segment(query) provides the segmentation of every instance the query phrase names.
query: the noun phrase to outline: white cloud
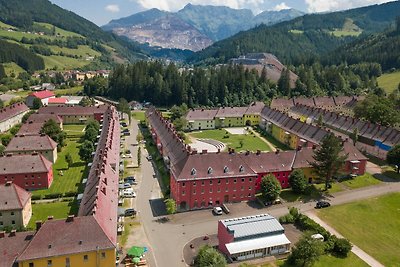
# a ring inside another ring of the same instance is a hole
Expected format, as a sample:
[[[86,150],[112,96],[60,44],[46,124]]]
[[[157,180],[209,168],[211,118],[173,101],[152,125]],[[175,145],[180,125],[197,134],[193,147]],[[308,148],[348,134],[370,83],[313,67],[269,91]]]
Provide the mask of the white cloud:
[[[286,10],[284,9],[289,9],[292,7],[290,7],[284,2],[281,3],[275,6],[273,10],[277,11]]]
[[[322,12],[333,11],[350,9],[365,6],[376,4],[379,4],[392,1],[393,0],[305,0],[309,12]]]
[[[160,0],[156,1],[152,0],[130,0],[136,2],[140,5],[145,9],[157,8],[161,10],[170,11],[176,11],[181,9],[189,2],[195,5],[209,5],[222,6],[226,6],[237,9],[244,8],[255,10],[261,10],[261,6],[266,0],[194,0],[190,1],[184,0]]]
[[[120,10],[119,6],[115,4],[109,4],[111,5],[107,5],[105,8],[105,10],[110,12],[113,13],[118,13]]]

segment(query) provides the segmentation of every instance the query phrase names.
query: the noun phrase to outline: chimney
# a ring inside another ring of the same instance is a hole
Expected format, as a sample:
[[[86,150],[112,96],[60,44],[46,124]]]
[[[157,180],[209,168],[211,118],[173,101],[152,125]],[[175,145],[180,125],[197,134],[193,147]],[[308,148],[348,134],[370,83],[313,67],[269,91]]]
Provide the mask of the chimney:
[[[6,186],[11,186],[12,185],[12,181],[7,181],[5,185]]]
[[[207,149],[203,149],[202,152],[202,154],[207,154]]]
[[[66,220],[66,222],[73,222],[74,220],[74,215],[69,215]]]
[[[193,150],[192,152],[192,156],[193,155],[197,154],[197,150]]]
[[[0,231],[0,238],[4,238],[5,236],[5,231]]]
[[[275,154],[279,154],[280,152],[280,150],[278,148],[275,152]]]
[[[9,235],[11,237],[16,236],[16,230],[15,229],[11,230],[11,231]]]
[[[106,195],[106,187],[103,187],[102,190],[101,190],[104,195]]]
[[[37,222],[36,220],[36,231],[40,231],[38,230],[40,229],[42,225],[42,221],[38,220]]]
[[[221,152],[220,148],[218,148],[217,153],[220,153]]]
[[[54,217],[52,216],[48,216],[48,218],[47,218],[49,221],[54,219]]]
[[[260,155],[261,154],[261,150],[257,150],[256,153],[256,155]]]

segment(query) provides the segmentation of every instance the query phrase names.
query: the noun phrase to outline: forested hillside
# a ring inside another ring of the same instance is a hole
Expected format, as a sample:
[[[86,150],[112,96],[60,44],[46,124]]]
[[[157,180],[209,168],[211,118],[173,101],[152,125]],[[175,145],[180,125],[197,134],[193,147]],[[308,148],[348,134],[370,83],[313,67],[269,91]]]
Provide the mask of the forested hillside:
[[[28,50],[16,44],[10,43],[6,41],[0,40],[0,62],[5,63],[12,62],[16,63],[24,69],[32,72],[36,70],[44,69],[44,60],[40,57]],[[2,76],[0,73],[0,79]]]
[[[337,64],[341,62],[346,62],[349,64],[353,64],[359,62],[375,62],[381,64],[383,70],[386,71],[400,68],[400,18],[398,18],[396,29],[392,30],[388,30],[382,33],[371,35],[344,46],[338,49],[322,60],[326,64]]]
[[[300,76],[295,88],[291,88],[289,82],[284,74],[276,85],[266,79],[266,69],[259,75],[256,70],[250,71],[239,65],[228,65],[206,68],[180,69],[174,64],[165,65],[160,62],[146,62],[142,61],[131,65],[120,65],[116,67],[107,81],[100,78],[86,82],[84,92],[90,95],[104,95],[116,99],[123,97],[129,101],[133,100],[140,101],[148,101],[158,106],[171,106],[175,104],[179,105],[185,102],[189,107],[206,106],[241,106],[246,105],[253,101],[258,100],[267,102],[274,97],[287,96],[344,95],[354,95],[368,92],[376,88],[376,77],[382,73],[379,64],[361,64],[349,66],[341,65],[337,67],[324,67],[319,64],[315,64],[309,67],[303,66],[294,69]]]
[[[205,63],[226,62],[228,59],[251,52],[269,52],[274,54],[286,64],[297,64],[306,63],[326,53],[333,51],[343,45],[351,42],[361,37],[376,32],[380,32],[394,24],[395,19],[400,13],[400,1],[385,3],[387,4],[376,5],[339,12],[324,14],[315,14],[302,16],[290,21],[281,23],[273,26],[261,26],[245,32],[240,33],[232,37],[216,43],[191,57],[191,62],[200,63]]]

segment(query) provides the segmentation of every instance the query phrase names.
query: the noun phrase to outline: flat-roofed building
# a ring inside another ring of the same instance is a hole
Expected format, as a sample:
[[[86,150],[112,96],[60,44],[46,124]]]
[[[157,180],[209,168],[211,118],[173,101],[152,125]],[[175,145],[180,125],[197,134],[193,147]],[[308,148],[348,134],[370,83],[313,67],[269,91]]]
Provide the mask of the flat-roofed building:
[[[222,220],[218,221],[218,247],[232,262],[277,255],[288,254],[290,251],[290,242],[284,233],[284,229],[277,219],[268,214],[262,214],[258,215]]]

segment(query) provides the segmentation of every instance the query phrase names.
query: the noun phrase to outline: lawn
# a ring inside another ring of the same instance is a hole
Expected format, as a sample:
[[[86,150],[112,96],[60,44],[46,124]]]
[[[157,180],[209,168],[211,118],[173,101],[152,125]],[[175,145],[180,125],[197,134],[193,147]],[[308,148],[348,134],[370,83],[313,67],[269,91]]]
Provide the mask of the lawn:
[[[81,181],[85,175],[88,169],[85,170],[86,164],[82,161],[80,159],[78,154],[79,150],[79,136],[83,135],[83,131],[74,131],[69,132],[69,130],[74,129],[83,129],[84,125],[65,125],[64,129],[70,137],[72,132],[74,138],[68,137],[66,141],[67,146],[63,147],[62,151],[58,153],[58,157],[56,162],[53,166],[53,182],[50,188],[48,189],[37,190],[32,192],[33,196],[41,195],[42,197],[47,194],[59,193],[74,192],[83,192],[83,186],[81,185]],[[72,166],[68,170],[68,166],[65,160],[65,156],[68,152],[72,155],[73,162]]]
[[[84,134],[83,129],[84,131],[85,125],[69,124],[66,125],[63,125],[63,130],[68,133],[73,132],[74,134],[76,133],[80,133],[82,135]]]
[[[397,88],[398,88],[400,81],[400,71],[398,71],[396,72],[383,74],[377,79],[379,87],[383,88],[387,93],[391,93],[392,92]]]
[[[44,60],[46,70],[47,69],[51,69],[56,68],[60,70],[69,69],[74,69],[83,67],[87,65],[92,62],[84,59],[77,59],[69,57],[53,55],[49,56],[41,56]]]
[[[7,76],[11,76],[12,73],[16,74],[15,75],[15,77],[18,77],[19,74],[23,72],[27,72],[25,70],[15,63],[13,62],[9,63],[2,63],[3,66],[5,70]]]
[[[66,89],[57,89],[53,92],[58,96],[65,95],[76,95],[81,92],[83,91],[83,86],[77,86],[75,87],[74,87]]]
[[[137,119],[135,120],[145,121],[145,112],[143,111],[134,111],[130,114],[132,114],[132,118]]]
[[[65,47],[53,46],[49,46],[49,47],[53,53],[58,54],[62,52],[65,55],[75,55],[79,57],[81,57],[85,59],[87,56],[91,56],[95,57],[97,56],[101,56],[101,53],[92,49],[87,45],[79,45],[77,49],[73,49]]]
[[[400,228],[400,218],[399,205],[400,193],[389,194],[384,196],[332,207],[328,209],[318,211],[318,216],[336,229],[340,233],[369,254],[386,266],[397,266],[400,261]]]
[[[382,174],[390,178],[395,179],[400,179],[400,174],[398,173],[397,172],[394,167],[390,166],[383,166],[382,169],[383,170]]]
[[[247,151],[245,150],[254,151],[260,150],[263,151],[271,151],[271,148],[262,140],[256,136],[249,133],[242,135],[235,135],[230,133],[223,129],[216,130],[207,130],[199,132],[193,132],[188,135],[196,138],[200,138],[217,140],[223,143],[227,146],[226,149],[228,149],[228,147],[236,149],[238,151]],[[242,142],[242,144],[239,143]]]
[[[60,219],[65,218],[70,214],[72,202],[56,202],[52,203],[44,203],[32,204],[32,216],[28,225],[29,228],[35,229],[35,222],[39,220],[47,220],[48,216],[53,216],[55,220],[56,219]]]
[[[370,174],[368,173],[363,174],[365,175],[358,176],[351,179],[345,180],[340,183],[351,189],[355,189],[368,186],[375,185],[376,185],[382,182],[381,181],[377,179]]]
[[[336,37],[341,37],[352,36],[357,37],[363,32],[359,31],[349,31],[339,30],[335,30],[330,32]]]

